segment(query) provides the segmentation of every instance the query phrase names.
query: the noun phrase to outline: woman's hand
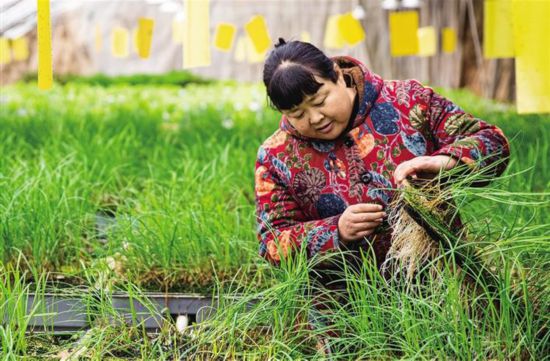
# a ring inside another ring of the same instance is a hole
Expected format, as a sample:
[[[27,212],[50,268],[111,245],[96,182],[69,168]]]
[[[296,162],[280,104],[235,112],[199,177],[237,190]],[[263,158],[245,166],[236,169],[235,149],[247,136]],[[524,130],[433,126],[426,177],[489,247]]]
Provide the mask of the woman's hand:
[[[435,156],[420,156],[404,162],[398,165],[394,172],[394,180],[399,187],[403,186],[407,176],[411,176],[413,179],[422,178],[431,178],[442,170],[449,170],[457,164],[457,160],[455,158],[445,155],[437,155]]]
[[[386,215],[383,211],[383,207],[377,204],[359,203],[348,207],[341,215],[338,222],[338,229],[340,240],[345,243],[358,240],[373,233],[375,229],[382,221]]]

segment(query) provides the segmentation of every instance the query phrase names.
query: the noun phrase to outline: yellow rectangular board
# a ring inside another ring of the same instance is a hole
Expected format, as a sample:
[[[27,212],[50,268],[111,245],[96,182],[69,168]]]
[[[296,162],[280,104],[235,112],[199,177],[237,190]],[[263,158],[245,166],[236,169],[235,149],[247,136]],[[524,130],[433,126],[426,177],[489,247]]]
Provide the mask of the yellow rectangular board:
[[[128,57],[129,53],[129,37],[128,30],[122,27],[118,26],[113,28],[112,35],[112,56],[119,58],[124,58]]]
[[[133,50],[137,55],[139,52],[138,35],[138,31],[139,31],[138,27],[135,27],[132,31],[132,40]]]
[[[339,25],[339,17],[342,15],[332,15],[328,17],[324,38],[323,44],[325,48],[330,49],[342,49],[345,45],[345,40],[342,35],[340,31]]]
[[[357,45],[365,39],[365,32],[360,22],[352,16],[352,13],[346,13],[338,17],[338,27],[341,34],[343,38],[346,43],[352,46]]]
[[[236,32],[236,28],[233,24],[225,23],[219,23],[216,28],[214,46],[219,50],[227,52],[231,50],[234,40]]]
[[[516,55],[515,65],[516,81],[516,101],[518,113],[550,113],[550,49],[548,37],[550,33],[550,0],[514,0],[513,7],[514,46]]]
[[[399,11],[401,12],[390,11],[389,16],[390,46],[390,50],[391,56],[397,57],[401,56],[416,55],[418,52],[418,40],[417,33],[419,21],[418,12],[416,11]]]
[[[23,61],[28,59],[29,55],[29,48],[28,39],[25,37],[19,37],[21,38],[13,39],[12,42],[12,49],[13,57],[15,61]]]
[[[172,23],[172,43],[177,45],[183,43],[185,25],[184,21],[174,19]]]
[[[435,27],[431,26],[427,26],[419,28],[417,33],[418,37],[418,42],[419,46],[418,55],[424,57],[432,56],[436,54],[437,50],[437,33]]]
[[[37,0],[37,34],[38,56],[38,87],[45,90],[51,88],[53,83],[52,54],[51,31],[50,6],[50,0]]]
[[[256,53],[261,54],[268,50],[271,45],[271,40],[265,19],[262,15],[255,15],[249,22],[245,24],[245,30],[253,45],[255,47]]]
[[[137,44],[138,54],[140,58],[145,59],[149,58],[152,43],[153,31],[155,23],[153,19],[149,18],[142,17],[138,19]]]
[[[183,68],[191,68],[211,65],[210,35],[210,20],[209,15],[210,5],[209,0],[184,0],[185,7],[184,11],[186,18],[184,30],[183,47]]]
[[[103,45],[103,40],[101,31],[101,27],[98,25],[96,25],[95,28],[95,33],[94,37],[95,37],[94,41],[95,49],[96,53],[97,53],[101,52]]]
[[[11,60],[11,54],[10,49],[9,42],[8,38],[0,37],[0,65],[4,65],[9,63]]]
[[[514,56],[514,49],[512,15],[512,0],[485,0],[484,5],[484,29],[483,34],[484,58],[509,58]]]
[[[306,42],[311,43],[311,41],[312,41],[310,32],[306,31],[302,31],[300,37],[300,38],[302,42]]]
[[[236,42],[236,45],[234,51],[234,57],[235,61],[240,62],[244,62],[246,59],[246,40],[245,36],[239,36]]]
[[[268,50],[266,50],[262,52],[258,52],[257,49],[252,40],[249,36],[246,36],[245,39],[246,53],[246,57],[249,63],[260,63],[264,61]]]
[[[445,53],[449,54],[455,52],[456,49],[457,37],[455,29],[450,27],[446,27],[442,29],[442,51]]]

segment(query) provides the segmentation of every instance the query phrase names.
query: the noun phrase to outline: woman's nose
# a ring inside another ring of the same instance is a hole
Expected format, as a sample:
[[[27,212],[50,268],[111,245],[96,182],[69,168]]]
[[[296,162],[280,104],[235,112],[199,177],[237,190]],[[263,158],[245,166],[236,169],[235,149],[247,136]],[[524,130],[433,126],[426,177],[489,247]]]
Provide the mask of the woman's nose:
[[[310,123],[315,126],[321,124],[323,119],[324,119],[324,115],[320,112],[312,112],[312,113],[310,116]]]

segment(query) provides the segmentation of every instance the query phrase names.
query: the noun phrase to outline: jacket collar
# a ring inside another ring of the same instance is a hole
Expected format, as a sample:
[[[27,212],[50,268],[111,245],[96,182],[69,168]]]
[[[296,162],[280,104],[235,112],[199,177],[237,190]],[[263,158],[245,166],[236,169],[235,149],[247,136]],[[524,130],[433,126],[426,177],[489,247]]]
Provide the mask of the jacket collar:
[[[342,70],[347,83],[351,81],[351,86],[356,86],[359,104],[359,108],[354,120],[350,119],[351,124],[341,137],[351,130],[362,124],[365,120],[370,110],[377,98],[383,85],[383,79],[378,75],[373,73],[362,63],[358,60],[349,56],[338,56],[330,58],[339,65]],[[280,122],[280,129],[289,134],[299,139],[318,141],[318,139],[306,137],[300,134],[290,123],[287,118],[283,115]]]

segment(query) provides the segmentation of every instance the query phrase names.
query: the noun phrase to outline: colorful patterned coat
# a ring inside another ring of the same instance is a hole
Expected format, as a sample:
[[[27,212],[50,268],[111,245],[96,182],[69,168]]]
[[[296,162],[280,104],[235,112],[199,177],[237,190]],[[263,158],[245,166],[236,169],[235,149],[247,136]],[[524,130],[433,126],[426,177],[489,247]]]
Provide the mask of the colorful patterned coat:
[[[280,258],[304,242],[309,256],[341,247],[337,227],[339,217],[348,206],[359,203],[379,203],[387,206],[393,196],[392,191],[382,188],[395,188],[393,173],[397,165],[418,156],[445,154],[460,160],[472,169],[481,169],[501,158],[501,162],[492,170],[494,175],[500,175],[507,166],[509,151],[508,141],[500,129],[464,112],[461,108],[414,80],[397,80],[385,81],[371,72],[359,61],[351,57],[333,57],[357,91],[359,104],[356,115],[342,135],[334,141],[308,139],[297,132],[283,115],[279,128],[259,147],[255,169],[255,183],[257,234],[260,244],[259,254],[273,264],[279,264]],[[390,229],[386,227],[386,231],[380,232],[357,244],[361,248],[373,247],[378,265],[382,262],[390,245]]]

